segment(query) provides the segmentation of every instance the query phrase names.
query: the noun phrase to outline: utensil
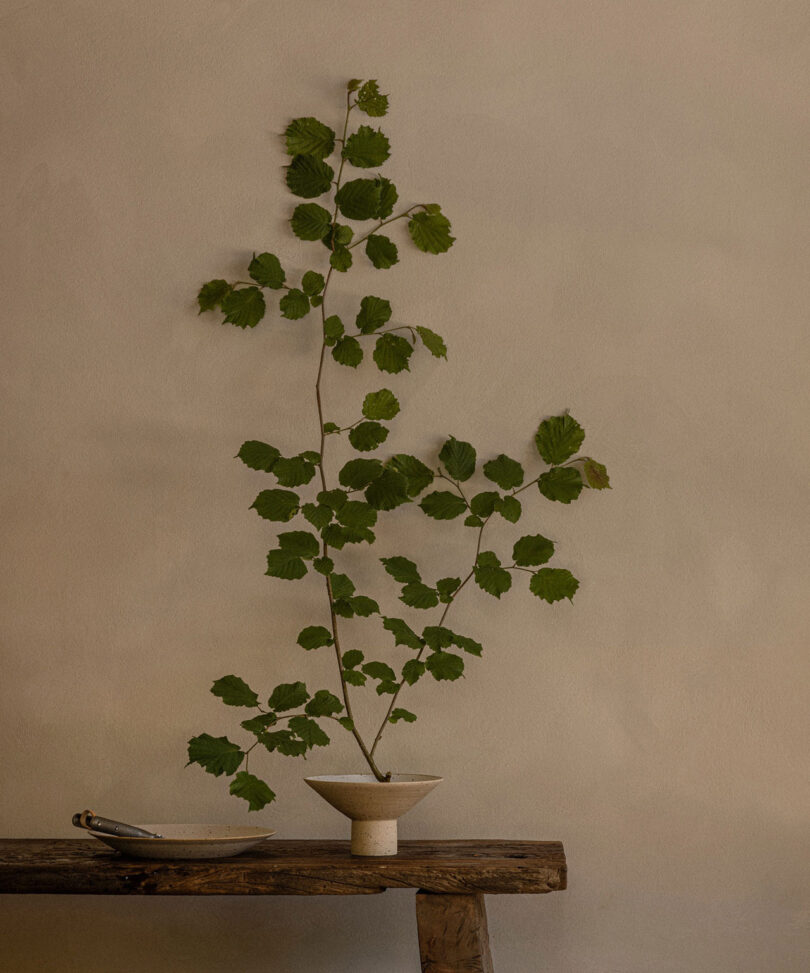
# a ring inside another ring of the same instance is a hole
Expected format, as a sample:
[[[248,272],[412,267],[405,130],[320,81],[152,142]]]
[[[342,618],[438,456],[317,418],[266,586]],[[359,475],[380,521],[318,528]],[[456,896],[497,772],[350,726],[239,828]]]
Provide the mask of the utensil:
[[[73,815],[72,823],[77,827],[93,832],[137,838],[152,839],[163,839],[162,835],[141,828],[136,826],[98,816],[91,810],[84,810]]]

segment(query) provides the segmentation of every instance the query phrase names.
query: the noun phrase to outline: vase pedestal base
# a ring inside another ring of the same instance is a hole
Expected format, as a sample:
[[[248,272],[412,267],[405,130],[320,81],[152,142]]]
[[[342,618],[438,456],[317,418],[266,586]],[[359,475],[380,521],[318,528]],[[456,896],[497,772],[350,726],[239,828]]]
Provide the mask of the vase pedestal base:
[[[387,856],[396,855],[398,846],[397,819],[392,820],[352,820],[351,825],[351,854],[357,856]]]

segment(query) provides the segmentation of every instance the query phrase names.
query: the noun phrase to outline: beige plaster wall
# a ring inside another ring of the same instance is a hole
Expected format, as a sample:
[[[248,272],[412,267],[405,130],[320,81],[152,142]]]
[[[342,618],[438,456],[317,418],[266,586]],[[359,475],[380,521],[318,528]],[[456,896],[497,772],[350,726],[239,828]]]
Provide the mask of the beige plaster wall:
[[[802,0],[411,2],[7,0],[0,15],[3,180],[2,535],[2,833],[71,836],[70,813],[85,806],[135,820],[265,821],[285,836],[343,836],[345,823],[301,784],[302,774],[362,769],[347,740],[307,760],[266,763],[279,802],[251,817],[214,777],[183,767],[185,740],[195,732],[229,733],[236,721],[206,690],[213,679],[232,671],[265,688],[302,674],[314,685],[332,680],[328,657],[301,656],[294,637],[320,591],[262,577],[272,531],[248,511],[261,479],[231,459],[244,438],[267,438],[289,448],[315,429],[310,395],[316,323],[269,320],[250,334],[195,316],[193,296],[203,279],[240,276],[252,250],[270,249],[301,271],[315,252],[290,237],[278,131],[295,115],[314,114],[337,125],[346,77],[378,77],[392,96],[390,174],[406,200],[439,199],[459,239],[448,256],[425,258],[403,245],[404,260],[386,275],[362,268],[340,281],[346,311],[366,292],[390,297],[398,319],[445,333],[452,353],[447,365],[420,357],[411,375],[390,380],[408,407],[389,444],[433,449],[448,432],[474,441],[483,455],[504,451],[528,461],[537,420],[568,407],[588,431],[587,448],[610,466],[614,489],[568,508],[533,499],[528,524],[559,540],[559,559],[583,581],[574,605],[547,606],[517,591],[500,603],[465,595],[459,622],[488,649],[460,685],[420,684],[411,696],[419,723],[392,731],[384,756],[395,768],[444,774],[447,782],[403,824],[406,835],[562,838],[569,853],[571,888],[563,895],[490,901],[491,928],[499,973],[798,973],[808,968],[808,449],[808,201],[810,10]],[[93,973],[252,970],[396,973],[418,969],[411,894],[397,893],[359,900],[104,900],[4,897],[0,910],[2,969]],[[446,573],[469,556],[451,524],[420,547],[421,513],[402,511],[378,551],[417,554],[431,572]],[[345,416],[378,380],[373,370],[327,378],[328,413]],[[373,570],[346,558],[356,580],[372,586]]]

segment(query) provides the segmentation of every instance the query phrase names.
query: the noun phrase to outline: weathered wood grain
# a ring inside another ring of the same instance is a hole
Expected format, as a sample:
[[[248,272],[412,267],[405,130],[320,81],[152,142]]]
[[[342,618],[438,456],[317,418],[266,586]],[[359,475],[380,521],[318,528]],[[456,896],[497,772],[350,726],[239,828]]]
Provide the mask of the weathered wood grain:
[[[494,973],[490,950],[485,907],[483,894],[437,894],[419,891],[416,896],[416,908],[420,954],[423,973]]]
[[[387,858],[357,858],[350,855],[348,841],[272,840],[231,859],[192,861],[151,861],[125,858],[94,839],[0,839],[0,893],[227,895],[348,895],[381,893],[388,888],[414,888],[433,893],[538,894],[566,888],[566,862],[561,842],[480,840],[458,841],[401,841],[398,856]]]

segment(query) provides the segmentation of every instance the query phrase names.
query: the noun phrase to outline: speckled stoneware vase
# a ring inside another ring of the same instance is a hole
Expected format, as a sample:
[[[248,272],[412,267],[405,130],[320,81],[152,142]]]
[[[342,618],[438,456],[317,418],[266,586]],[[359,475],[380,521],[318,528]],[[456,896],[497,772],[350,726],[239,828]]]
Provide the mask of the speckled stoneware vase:
[[[442,777],[414,774],[394,774],[389,782],[379,782],[371,775],[330,775],[305,778],[305,782],[339,811],[351,819],[351,854],[361,856],[391,856],[397,854],[397,820],[414,806],[442,781]]]

